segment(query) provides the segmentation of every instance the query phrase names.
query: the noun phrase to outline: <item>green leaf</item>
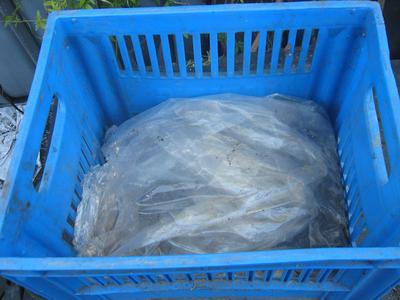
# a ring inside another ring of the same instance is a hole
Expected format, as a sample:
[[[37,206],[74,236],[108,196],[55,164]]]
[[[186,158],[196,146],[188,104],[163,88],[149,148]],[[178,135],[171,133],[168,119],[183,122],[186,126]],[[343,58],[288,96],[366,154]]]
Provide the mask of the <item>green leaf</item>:
[[[9,26],[14,23],[14,16],[10,15],[6,15],[8,16],[4,16],[4,24],[6,27]]]
[[[91,9],[95,7],[96,5],[96,4],[95,0],[79,0],[77,4],[77,9]]]
[[[115,8],[119,7],[126,8],[135,7],[139,6],[139,0],[100,0],[100,4],[99,7],[104,8]]]
[[[43,5],[47,12],[51,12],[61,10],[70,8],[70,9],[75,7],[74,5],[75,1],[59,0],[44,0]]]
[[[243,41],[236,41],[235,46],[235,54],[243,53],[244,51],[244,45]]]
[[[41,29],[43,29],[44,31],[46,24],[46,19],[44,19],[41,15],[40,11],[38,10],[36,11],[35,20],[35,26],[36,30]]]

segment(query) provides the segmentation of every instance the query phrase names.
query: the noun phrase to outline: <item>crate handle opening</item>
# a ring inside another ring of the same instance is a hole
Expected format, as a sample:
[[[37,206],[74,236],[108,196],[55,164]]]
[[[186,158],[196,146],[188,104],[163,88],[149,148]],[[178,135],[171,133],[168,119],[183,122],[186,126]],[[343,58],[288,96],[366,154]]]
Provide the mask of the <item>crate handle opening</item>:
[[[377,174],[378,178],[382,184],[386,183],[390,175],[391,169],[391,165],[385,137],[379,105],[379,101],[376,90],[374,86],[367,98],[366,105],[367,123],[372,151],[372,157]]]
[[[37,155],[36,160],[35,167],[32,179],[32,183],[36,191],[39,191],[43,176],[50,148],[54,130],[58,108],[58,97],[54,95],[51,102],[49,111],[46,122],[45,128],[43,132],[40,145],[40,149]]]

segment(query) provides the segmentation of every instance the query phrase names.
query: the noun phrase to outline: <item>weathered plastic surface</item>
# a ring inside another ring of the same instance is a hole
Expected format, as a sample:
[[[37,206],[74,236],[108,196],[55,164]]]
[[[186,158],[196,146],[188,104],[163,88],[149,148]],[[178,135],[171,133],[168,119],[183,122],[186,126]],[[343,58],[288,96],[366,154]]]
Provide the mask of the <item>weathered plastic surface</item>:
[[[43,41],[39,61],[0,206],[1,250],[0,270],[2,274],[48,298],[75,298],[82,294],[114,299],[155,297],[177,297],[223,295],[273,295],[359,299],[379,297],[400,279],[399,221],[400,132],[399,128],[400,102],[390,64],[384,24],[378,4],[366,1],[308,2],[259,5],[156,8],[63,12],[51,15]],[[76,208],[81,196],[81,180],[91,165],[101,162],[99,150],[106,129],[113,124],[120,124],[129,117],[172,97],[190,97],[227,92],[259,96],[280,93],[314,100],[325,106],[335,127],[348,208],[349,228],[353,248],[305,249],[232,254],[196,255],[165,257],[76,258],[71,243]],[[36,189],[31,183],[48,113],[55,95],[59,101],[53,136],[42,179]],[[234,32],[243,32],[244,59],[241,68],[234,69]],[[227,33],[226,69],[219,69],[217,33]],[[202,68],[200,46],[202,33],[209,33],[210,48],[205,58],[211,64]],[[194,47],[193,62],[185,61],[185,33],[191,33]],[[259,32],[259,49],[255,63],[251,58],[252,32]],[[178,62],[172,61],[167,34],[175,35]],[[305,29],[298,55],[292,52],[298,29]],[[150,59],[146,68],[139,41],[146,39]],[[161,47],[157,56],[153,35],[160,35]],[[120,55],[114,55],[115,39],[120,47]],[[274,32],[273,40],[265,43],[269,30]],[[164,67],[159,66],[157,57],[163,57]],[[279,52],[285,57],[284,64],[280,63]],[[272,53],[265,50],[265,45],[271,47]],[[138,62],[133,64],[132,52]],[[194,68],[185,68],[194,62]]]

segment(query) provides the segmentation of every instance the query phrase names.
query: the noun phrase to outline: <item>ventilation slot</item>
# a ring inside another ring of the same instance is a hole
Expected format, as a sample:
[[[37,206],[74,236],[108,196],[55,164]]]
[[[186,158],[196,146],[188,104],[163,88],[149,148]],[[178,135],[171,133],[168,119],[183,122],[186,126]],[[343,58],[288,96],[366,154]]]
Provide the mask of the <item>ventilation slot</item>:
[[[138,36],[140,47],[140,48],[143,58],[146,73],[150,73],[152,72],[152,68],[150,60],[150,57],[148,49],[147,40],[145,35],[140,35]]]
[[[225,33],[218,33],[218,71],[221,76],[226,76],[227,74],[227,34]]]
[[[250,70],[250,66],[251,54],[250,55],[251,47],[251,43],[252,33],[250,32],[246,32],[244,33],[243,52],[243,75],[246,76],[248,75]]]
[[[290,50],[290,46],[288,38],[289,38],[289,32],[288,30],[284,30],[281,37],[280,44],[278,59],[277,67],[277,71],[280,73],[282,73],[284,69],[284,67],[285,59],[288,54]]]
[[[271,72],[271,65],[273,46],[274,38],[274,34],[276,34],[272,31],[269,31],[266,36],[266,42],[265,40],[266,45],[265,47],[265,51],[264,58],[265,56],[264,64],[264,68],[265,73],[267,73]]]
[[[299,278],[301,274],[302,270],[294,270],[291,276],[290,281],[297,282],[299,281]]]
[[[157,67],[159,71],[160,76],[166,77],[166,71],[164,59],[163,54],[161,36],[159,35],[154,35],[153,38],[154,47],[155,49],[154,54],[156,58],[155,58],[158,63]]]
[[[115,37],[114,35],[109,37],[110,42],[113,50],[114,56],[115,59],[119,69],[123,71],[125,70],[125,65],[122,58],[120,46],[116,36]]]
[[[173,276],[166,274],[163,275],[167,282],[173,282],[174,280],[173,281]]]
[[[219,42],[218,42],[220,62],[220,71],[222,75],[226,72],[227,77],[228,76],[233,76],[234,74],[234,51],[235,35],[232,31],[228,33],[220,33],[219,36]]]
[[[345,270],[334,269],[333,271],[332,269],[327,277],[326,281],[332,282],[336,282],[340,280],[342,275],[343,275],[344,271]]]
[[[250,56],[250,62],[249,60],[250,66],[250,74],[256,74],[257,68],[258,57],[260,42],[260,33],[258,32],[252,32],[251,35],[251,42],[249,54]]]
[[[366,116],[368,128],[369,133],[370,145],[372,152],[371,154],[374,165],[378,179],[381,184],[385,184],[388,180],[391,170],[391,166],[384,131],[382,124],[382,120],[380,111],[379,102],[375,88],[372,88],[372,92],[367,96],[365,108],[366,112]]]
[[[234,63],[234,69],[236,74],[241,75],[243,71],[244,50],[244,33],[242,32],[237,32],[239,33],[235,33],[235,37],[234,52],[235,56]]]
[[[193,36],[190,34],[186,33],[183,35],[184,39],[185,58],[186,60],[186,71],[189,77],[190,76],[194,76],[195,70],[194,56],[193,45]]]
[[[212,77],[241,75],[245,76],[253,74],[261,75],[271,73],[282,73],[310,71],[313,62],[314,52],[317,44],[319,29],[299,29],[297,30],[255,31],[237,32],[185,33],[145,35],[129,36],[130,35],[118,36],[113,35],[109,37],[118,69],[126,74],[130,73],[144,75],[169,77],[178,76],[184,77],[191,76],[201,77],[208,76]]]
[[[132,40],[130,36],[125,35],[124,38],[125,43],[127,48],[128,56],[131,64],[131,68],[133,72],[138,72],[138,66],[134,50]]]
[[[67,218],[67,224],[71,226],[73,229],[75,225],[75,219],[73,217],[69,216]]]
[[[316,283],[317,281],[318,275],[320,274],[320,270],[318,269],[314,270],[310,273],[309,279],[309,283],[310,282]]]
[[[114,276],[109,276],[110,280],[117,285],[119,285],[123,284],[123,280],[122,282],[118,277]]]
[[[164,34],[160,36],[161,41],[162,61],[164,68],[160,66],[160,70],[163,75],[163,70],[165,70],[165,73],[167,77],[173,77],[173,71],[174,73],[171,56],[172,57],[171,53],[170,44],[170,40],[168,35]],[[161,60],[158,61],[161,62]]]
[[[84,150],[81,147],[81,154],[82,154],[80,162],[81,165],[85,167],[84,168],[85,174],[87,170],[90,169],[91,164],[90,163],[86,154]]]
[[[211,69],[211,76],[214,77],[218,77],[218,68],[219,70],[218,63],[218,45],[217,34],[215,33],[211,33],[210,36],[210,49]]]
[[[292,56],[293,54],[292,63],[290,67],[290,68],[292,72],[296,72],[298,70],[298,66],[301,52],[302,48],[303,39],[304,35],[304,31],[305,30],[301,29],[297,31],[295,40],[294,44],[294,48],[292,48]]]
[[[168,47],[170,51],[169,55],[171,58],[172,69],[173,73],[177,75],[179,74],[178,57],[176,44],[176,40],[175,35],[170,34],[169,36],[168,34]],[[166,56],[164,53],[164,58],[166,62]]]
[[[78,165],[79,167],[74,190],[74,195],[70,203],[71,210],[69,214],[66,219],[67,226],[66,226],[62,237],[66,242],[70,244],[70,239],[72,242],[73,233],[73,229],[75,225],[75,221],[77,210],[79,204],[82,199],[82,189],[81,185],[82,179],[84,175],[90,168],[94,164],[98,163],[94,158],[94,152],[88,142],[88,138],[82,135],[81,144],[81,156]]]
[[[210,35],[207,33],[205,33],[200,35],[201,44],[201,48],[202,64],[203,76],[210,76],[211,74],[211,62],[210,43]]]
[[[86,277],[85,280],[87,286],[112,286],[131,285],[133,288],[143,286],[143,287],[155,284],[161,284],[182,283],[186,284],[190,282],[194,284],[209,281],[221,282],[226,281],[232,281],[241,282],[242,285],[245,280],[251,285],[254,283],[259,284],[266,282],[270,284],[286,284],[287,288],[291,289],[291,284],[296,284],[292,287],[296,290],[296,285],[304,283],[311,285],[318,289],[318,284],[322,284],[328,282],[339,288],[340,286],[335,284],[340,280],[344,272],[343,270],[335,269],[306,269],[304,270],[274,270],[260,271],[234,272],[220,272],[216,273],[206,272],[192,274],[188,273],[184,274],[180,273],[174,274],[157,274],[127,275],[115,275],[92,277]],[[347,286],[339,290],[348,291]]]
[[[133,50],[134,48],[135,57],[138,69],[141,76],[144,76],[146,73],[146,69],[144,55],[142,52],[142,48],[140,40],[138,37],[139,36],[132,36]],[[143,37],[142,35],[142,39],[143,41]]]
[[[71,234],[64,230],[62,233],[62,238],[68,245],[73,246],[73,236]]]
[[[152,35],[146,35],[146,38],[147,52],[149,56],[150,61],[149,70],[151,69],[152,71],[152,75],[155,77],[160,77],[159,63],[158,63],[156,47],[155,45],[154,38]]]
[[[127,277],[129,281],[130,282],[134,282],[132,283],[137,284],[140,282],[132,275],[128,276]]]
[[[91,167],[93,165],[100,162],[98,160],[96,157],[96,154],[94,150],[93,152],[92,146],[93,142],[95,144],[97,144],[97,140],[89,139],[84,135],[86,134],[82,134],[81,139],[81,152],[86,163],[88,167]],[[91,144],[87,141],[91,141]]]
[[[270,72],[272,73],[276,73],[278,70],[278,66],[282,45],[282,31],[278,30],[274,32],[273,43],[272,47],[271,62]]]
[[[360,206],[357,206],[355,212],[350,215],[349,229],[351,237],[352,240],[355,245],[359,245],[364,241],[368,234],[368,229],[366,225],[365,217]]]
[[[208,280],[208,279],[205,273],[195,273],[194,275],[193,273],[193,277],[195,281],[199,280],[200,281]]]
[[[233,275],[233,279],[236,280],[245,280],[246,276],[246,273],[244,272],[235,272]]]
[[[357,184],[355,180],[352,179],[356,177],[350,172],[345,180],[346,186],[346,197],[349,215],[349,231],[353,247],[354,246],[358,246],[362,244],[365,239],[368,235],[368,230],[364,213],[360,204],[359,198],[359,194],[357,188],[356,189]],[[352,163],[347,163],[346,166],[352,170],[354,169]]]
[[[284,272],[284,270],[275,270],[274,272],[273,270],[272,279],[272,280],[276,281],[280,281]]]
[[[320,283],[325,282],[328,275],[329,275],[330,271],[331,270],[327,269],[325,270],[320,270],[319,274],[317,278],[317,282]]]
[[[305,67],[305,71],[311,71],[311,69],[315,52],[315,49],[317,45],[318,40],[319,30],[317,29],[313,29],[311,33],[310,43],[309,43],[306,60]]]
[[[379,131],[380,142],[383,154],[383,158],[385,163],[387,177],[389,177],[391,170],[391,166],[389,158],[389,155],[386,142],[384,131],[383,129],[381,115],[379,106],[379,102],[375,88],[372,89],[372,90],[374,106],[377,120],[378,121]]]
[[[85,165],[87,168],[91,168],[90,167],[92,164],[90,159],[89,159],[90,157],[83,148],[81,148],[81,152],[83,159],[84,163],[85,161]]]
[[[75,202],[71,201],[70,206],[72,210],[76,213],[77,211],[77,206],[73,203]]]
[[[54,130],[55,125],[58,106],[58,100],[57,96],[53,96],[51,101],[50,108],[46,122],[45,128],[42,137],[39,151],[37,156],[36,161],[34,172],[32,180],[32,183],[36,191],[39,191],[42,180],[44,173],[46,162],[48,157]]]
[[[301,40],[301,46],[298,62],[297,68],[297,72],[304,72],[306,71],[305,66],[309,49],[312,34],[312,30],[310,29],[305,29],[304,28],[303,33]],[[300,41],[296,41],[296,42],[300,42]]]

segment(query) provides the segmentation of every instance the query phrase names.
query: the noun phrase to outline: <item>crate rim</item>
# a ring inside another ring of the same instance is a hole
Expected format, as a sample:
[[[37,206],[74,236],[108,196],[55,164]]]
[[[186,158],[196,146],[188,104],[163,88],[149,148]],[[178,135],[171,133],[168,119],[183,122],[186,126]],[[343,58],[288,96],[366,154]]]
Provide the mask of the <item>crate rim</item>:
[[[299,269],[312,266],[315,268],[317,262],[322,267],[332,267],[341,268],[396,269],[400,268],[400,247],[383,247],[359,248],[347,247],[345,248],[322,248],[302,249],[272,250],[249,252],[209,254],[197,254],[154,256],[97,257],[4,257],[0,258],[0,274],[10,275],[16,272],[21,275],[25,272],[38,272],[42,271],[55,272],[71,272],[80,271],[84,273],[110,271],[114,273],[123,272],[163,272],[167,270],[173,271],[198,270],[206,270],[207,268],[220,269],[230,268],[241,269],[251,268],[253,271],[255,266],[261,270],[278,268],[283,269],[288,268],[293,269],[293,262]]]
[[[125,8],[111,8],[93,9],[71,10],[63,10],[51,12],[49,15],[49,20],[78,17],[102,17],[111,15],[114,16],[128,16],[134,14],[150,14],[154,15],[161,14],[182,13],[182,14],[194,12],[238,12],[258,10],[267,11],[278,11],[283,10],[285,11],[311,9],[338,9],[354,9],[365,8],[381,10],[379,3],[371,1],[350,0],[346,1],[340,0],[329,0],[327,1],[312,1],[265,3],[222,4],[212,5],[199,5],[165,6]],[[383,22],[383,17],[379,14],[375,15]],[[238,10],[238,6],[240,6],[240,10]]]

